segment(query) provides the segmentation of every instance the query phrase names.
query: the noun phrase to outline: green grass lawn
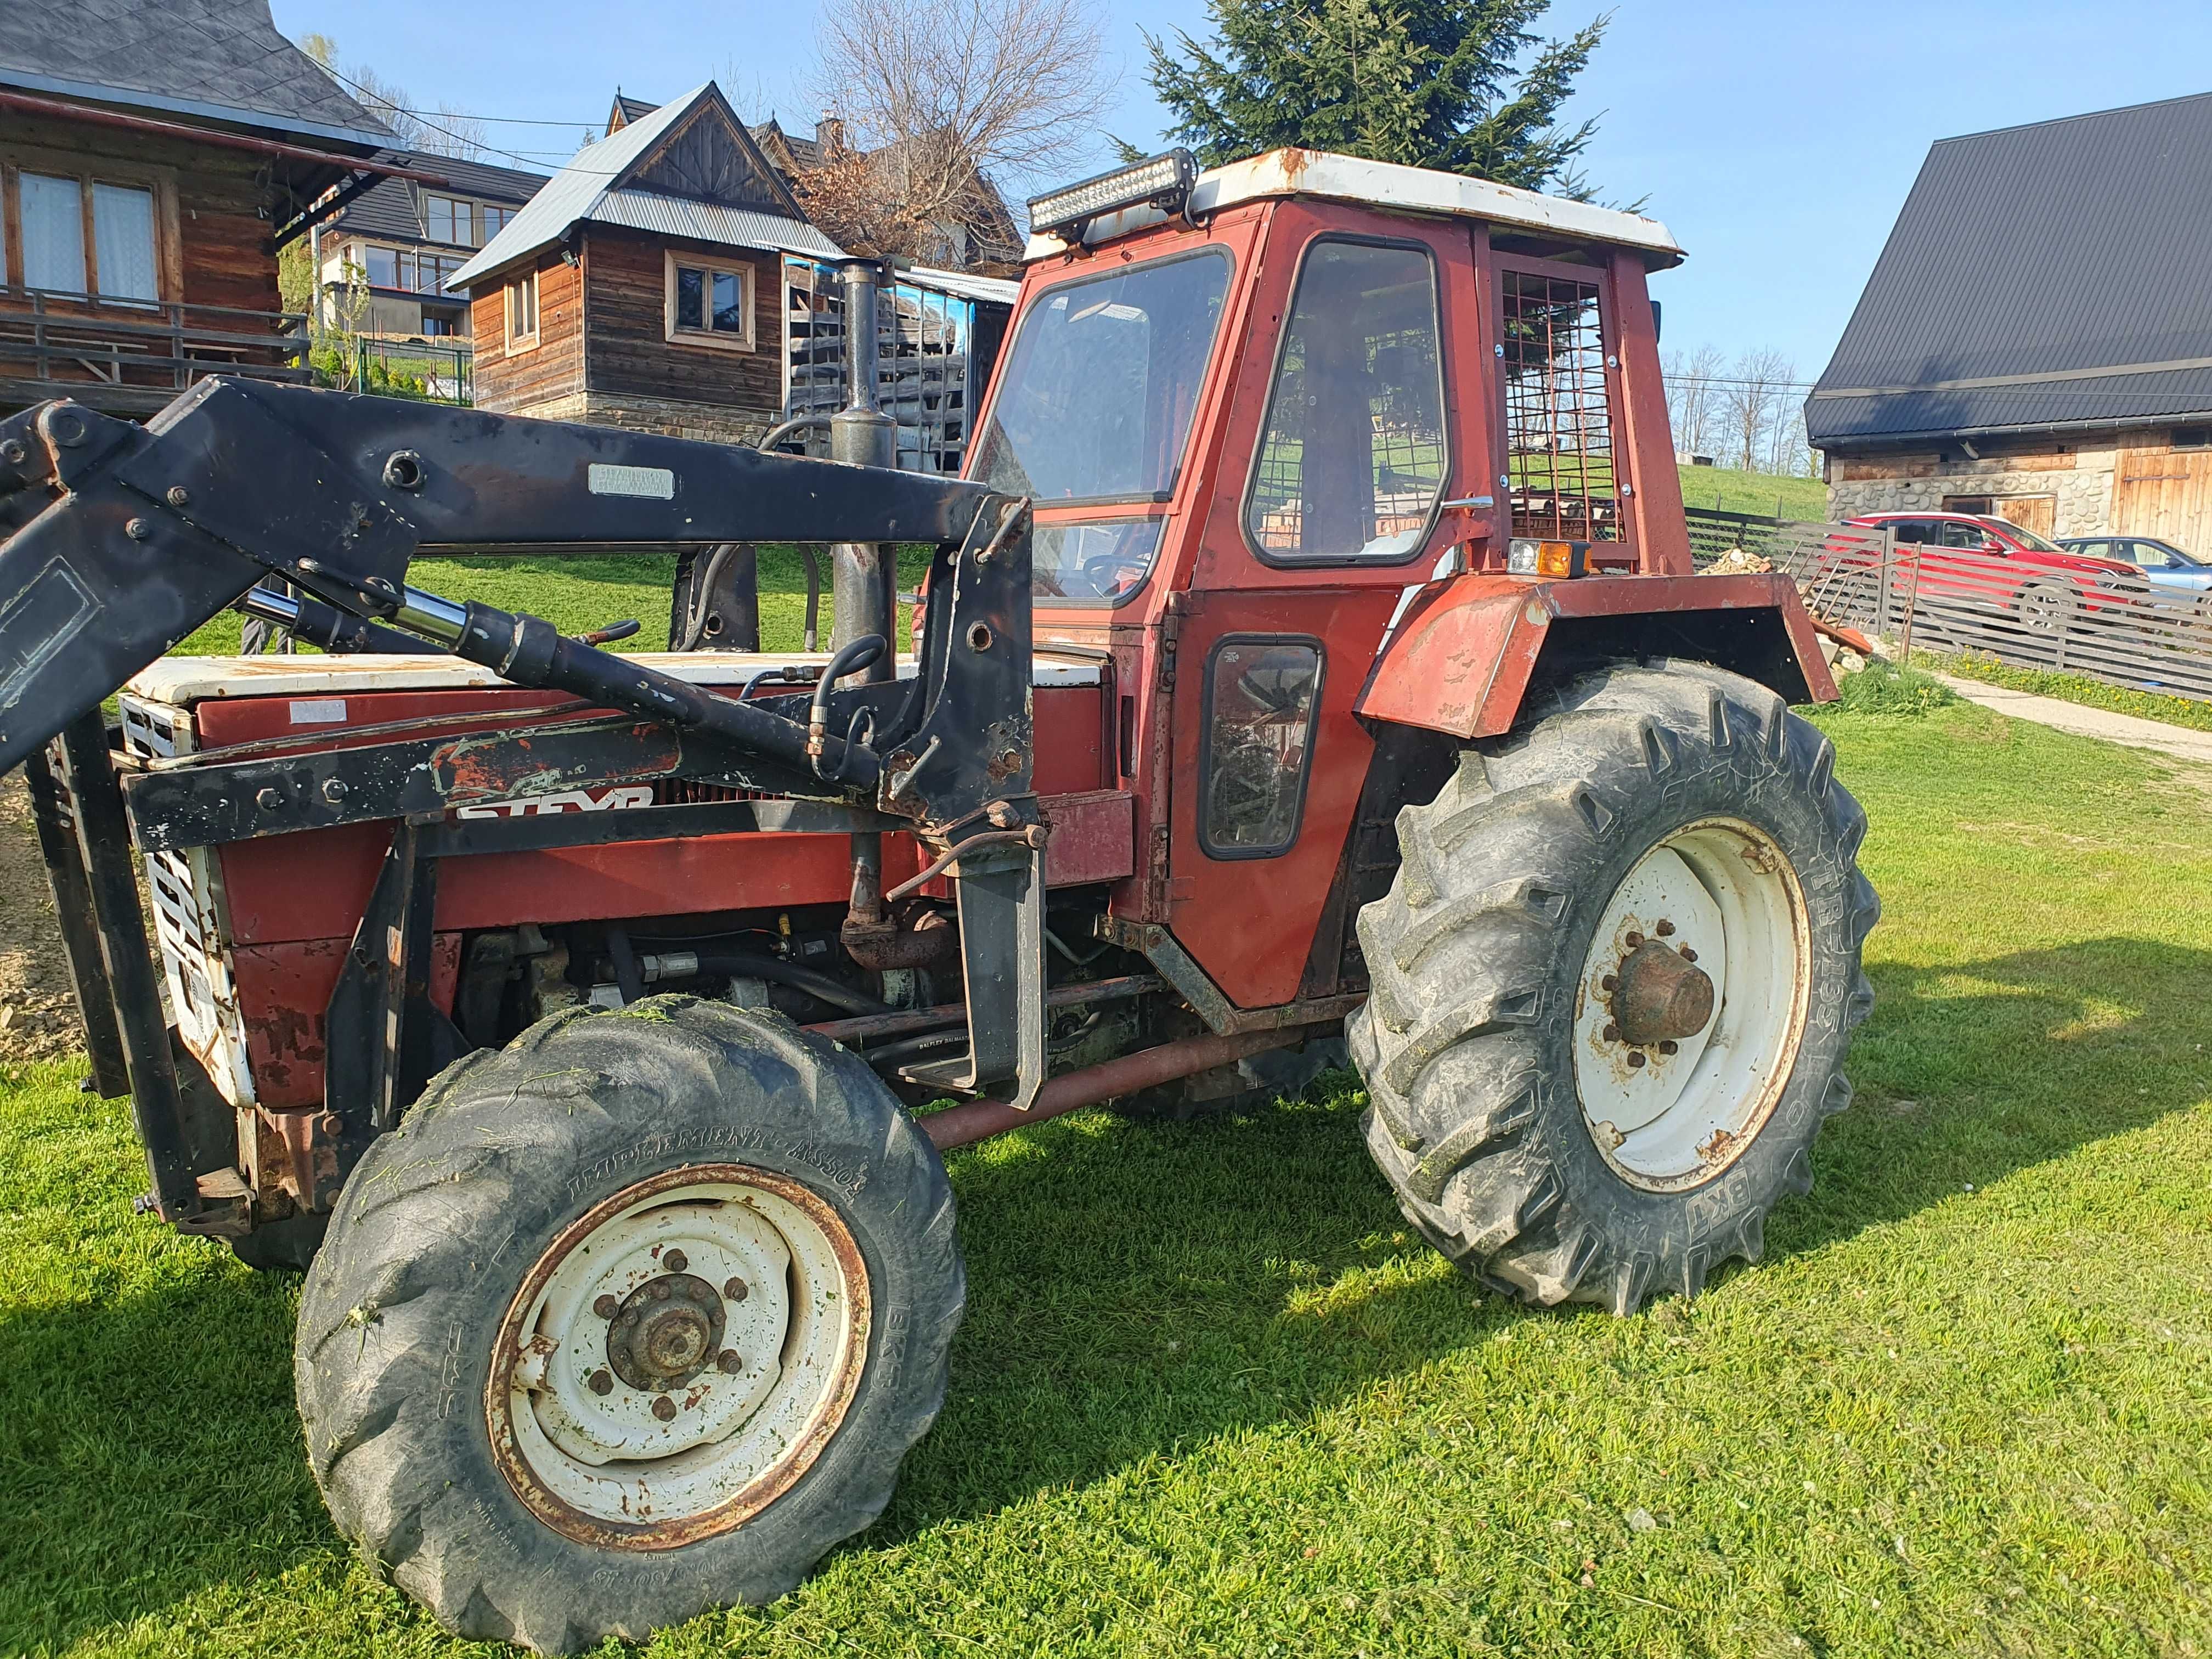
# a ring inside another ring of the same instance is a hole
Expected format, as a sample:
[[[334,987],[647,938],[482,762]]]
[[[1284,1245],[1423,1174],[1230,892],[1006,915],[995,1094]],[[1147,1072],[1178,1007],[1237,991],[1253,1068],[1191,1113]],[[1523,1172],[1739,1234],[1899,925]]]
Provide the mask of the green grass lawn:
[[[1359,1145],[1358,1084],[1341,1075],[1274,1110],[1178,1127],[1079,1115],[953,1156],[971,1296],[947,1407],[882,1521],[775,1607],[710,1616],[661,1636],[650,1655],[2186,1655],[2212,1649],[2212,1083],[2206,780],[2147,757],[1950,705],[1917,718],[1824,714],[1874,824],[1863,858],[1888,907],[1867,958],[1881,1000],[1849,1062],[1860,1094],[1818,1146],[1814,1192],[1775,1212],[1765,1263],[1636,1317],[1521,1312],[1481,1295],[1410,1237]],[[297,1289],[130,1213],[144,1177],[122,1106],[80,1096],[71,1066],[9,1073],[0,1102],[0,1651],[82,1655],[452,1655],[464,1650],[356,1560],[325,1521],[292,1410],[289,1340]]]
[[[1820,479],[1787,477],[1725,468],[1679,466],[1685,507],[1692,509],[1710,509],[1770,517],[1778,516],[1792,521],[1824,522],[1827,518],[1826,487]]]

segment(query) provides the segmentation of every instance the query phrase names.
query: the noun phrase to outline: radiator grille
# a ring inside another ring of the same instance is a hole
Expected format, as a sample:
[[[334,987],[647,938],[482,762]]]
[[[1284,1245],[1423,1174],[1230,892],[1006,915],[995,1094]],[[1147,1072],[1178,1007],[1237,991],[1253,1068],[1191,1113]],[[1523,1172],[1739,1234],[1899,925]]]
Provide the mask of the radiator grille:
[[[236,994],[218,860],[210,848],[144,854],[156,944],[176,1026],[182,1042],[200,1059],[217,1087],[234,1105],[251,1105],[254,1097],[246,1036]],[[126,695],[119,699],[125,749],[135,755],[162,758],[191,751],[195,746],[190,712],[169,705],[144,702]]]

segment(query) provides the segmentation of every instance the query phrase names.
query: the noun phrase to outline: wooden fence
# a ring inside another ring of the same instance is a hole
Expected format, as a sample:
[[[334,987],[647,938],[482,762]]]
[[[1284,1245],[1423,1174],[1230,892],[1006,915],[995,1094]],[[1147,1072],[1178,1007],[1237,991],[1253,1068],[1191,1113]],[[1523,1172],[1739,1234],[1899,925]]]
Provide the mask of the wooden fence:
[[[1814,615],[1895,643],[1898,652],[1976,653],[2012,665],[2082,675],[2134,689],[2212,701],[2212,593],[2154,586],[2139,573],[2124,568],[2077,568],[1960,548],[1898,544],[1888,531],[1860,526],[1773,521],[1693,511],[1687,515],[1695,561],[1703,570],[1738,548],[1795,578]]]

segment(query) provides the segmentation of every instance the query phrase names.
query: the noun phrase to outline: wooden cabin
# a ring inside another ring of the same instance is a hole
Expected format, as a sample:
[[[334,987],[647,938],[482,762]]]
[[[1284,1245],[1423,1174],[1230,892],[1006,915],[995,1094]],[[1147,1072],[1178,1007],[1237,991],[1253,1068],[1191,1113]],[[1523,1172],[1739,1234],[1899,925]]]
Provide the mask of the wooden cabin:
[[[202,375],[221,373],[305,380],[303,319],[283,313],[277,287],[277,248],[307,231],[309,203],[367,186],[388,173],[372,160],[392,136],[275,29],[266,0],[196,0],[192,6],[108,5],[95,0],[40,0],[0,9],[0,414],[62,395],[112,413],[155,412]]]
[[[739,443],[755,443],[781,416],[787,392],[783,320],[784,258],[837,259],[841,250],[813,225],[714,83],[638,115],[578,154],[450,282],[471,299],[476,404],[489,410]]]

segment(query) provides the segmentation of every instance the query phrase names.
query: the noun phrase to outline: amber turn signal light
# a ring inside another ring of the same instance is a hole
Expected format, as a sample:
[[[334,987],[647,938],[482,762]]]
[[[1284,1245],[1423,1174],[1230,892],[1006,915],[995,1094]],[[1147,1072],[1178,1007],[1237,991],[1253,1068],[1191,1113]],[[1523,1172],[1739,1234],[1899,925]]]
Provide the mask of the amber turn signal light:
[[[1510,574],[1558,579],[1579,578],[1587,573],[1588,543],[1516,538],[1508,544],[1507,570]]]

